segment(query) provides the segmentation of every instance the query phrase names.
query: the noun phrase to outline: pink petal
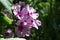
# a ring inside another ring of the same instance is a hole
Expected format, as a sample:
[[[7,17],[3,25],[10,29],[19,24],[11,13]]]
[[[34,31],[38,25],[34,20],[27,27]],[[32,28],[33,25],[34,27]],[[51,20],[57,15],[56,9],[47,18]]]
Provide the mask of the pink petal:
[[[40,26],[41,26],[41,21],[37,20],[36,21],[37,25]]]
[[[28,14],[28,12],[26,8],[23,8],[22,12],[21,10],[22,15],[24,15]]]
[[[13,11],[14,15],[17,15],[17,11],[13,10],[15,11]]]
[[[31,6],[30,8],[28,4],[27,7],[27,11],[28,9],[29,13],[33,13],[37,11],[33,8]]]
[[[38,27],[36,23],[34,21],[33,23],[33,28],[34,26],[37,30],[38,28]]]
[[[30,14],[30,15],[33,19],[37,19],[39,15],[38,13],[33,13],[35,14]]]

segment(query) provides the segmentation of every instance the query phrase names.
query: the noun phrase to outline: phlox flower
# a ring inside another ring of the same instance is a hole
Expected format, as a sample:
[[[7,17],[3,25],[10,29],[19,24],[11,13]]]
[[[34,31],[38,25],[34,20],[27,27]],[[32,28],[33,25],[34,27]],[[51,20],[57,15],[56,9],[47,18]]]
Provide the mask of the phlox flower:
[[[14,15],[19,19],[16,24],[17,26],[15,29],[15,31],[18,37],[22,37],[26,36],[30,34],[30,28],[35,27],[37,29],[39,28],[37,27],[41,25],[41,21],[40,21],[36,19],[40,16],[38,15],[40,14],[36,13],[36,10],[28,5],[28,4],[23,3],[25,2],[20,2],[18,3],[17,3],[11,7],[12,10]]]

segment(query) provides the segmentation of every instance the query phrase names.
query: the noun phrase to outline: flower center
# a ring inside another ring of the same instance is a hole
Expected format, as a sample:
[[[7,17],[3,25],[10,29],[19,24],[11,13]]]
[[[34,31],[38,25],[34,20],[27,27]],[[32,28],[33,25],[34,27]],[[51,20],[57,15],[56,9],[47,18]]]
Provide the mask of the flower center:
[[[17,16],[18,14],[21,18],[22,13],[18,11],[18,12]]]

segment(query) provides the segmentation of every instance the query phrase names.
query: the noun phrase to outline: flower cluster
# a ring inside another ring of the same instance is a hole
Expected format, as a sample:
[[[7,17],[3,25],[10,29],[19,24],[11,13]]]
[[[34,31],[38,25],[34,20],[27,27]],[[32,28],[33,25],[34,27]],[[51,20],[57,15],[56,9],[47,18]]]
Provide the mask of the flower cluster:
[[[4,29],[3,33],[3,37],[6,37],[4,38],[9,37],[7,38],[11,37],[14,37],[14,34],[12,30],[10,29]]]
[[[25,2],[20,2],[18,3],[17,3],[11,7],[12,10],[14,15],[19,19],[16,24],[17,26],[15,29],[16,35],[19,37],[29,36],[30,32],[30,28],[35,27],[37,29],[39,28],[37,27],[41,25],[41,22],[38,20],[37,19],[39,15],[40,14],[36,13],[36,10],[28,5],[28,4],[23,3]]]

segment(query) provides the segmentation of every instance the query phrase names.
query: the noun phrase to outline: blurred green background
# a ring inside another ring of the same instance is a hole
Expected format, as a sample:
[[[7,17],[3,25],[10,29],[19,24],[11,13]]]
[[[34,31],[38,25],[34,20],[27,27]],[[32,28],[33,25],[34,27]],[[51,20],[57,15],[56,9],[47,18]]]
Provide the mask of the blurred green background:
[[[10,8],[11,4],[13,4],[14,2],[14,4],[20,1],[22,1],[26,3],[26,4],[30,4],[29,5],[37,10],[36,12],[38,12],[40,16],[39,17],[38,19],[41,21],[42,25],[38,27],[40,28],[37,30],[34,28],[31,29],[31,33],[29,37],[24,37],[28,40],[60,40],[60,0],[8,0],[3,2],[5,2],[4,4],[1,0],[0,3],[0,10],[3,8],[5,8],[10,11],[8,12],[11,13]],[[2,25],[0,25],[0,29],[1,27]],[[1,28],[0,30],[1,32]],[[1,17],[1,16],[0,15],[0,17]],[[0,18],[0,20],[1,20],[1,19]],[[0,23],[1,24],[1,21]],[[3,21],[3,23],[4,23],[4,22]]]

